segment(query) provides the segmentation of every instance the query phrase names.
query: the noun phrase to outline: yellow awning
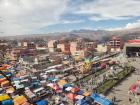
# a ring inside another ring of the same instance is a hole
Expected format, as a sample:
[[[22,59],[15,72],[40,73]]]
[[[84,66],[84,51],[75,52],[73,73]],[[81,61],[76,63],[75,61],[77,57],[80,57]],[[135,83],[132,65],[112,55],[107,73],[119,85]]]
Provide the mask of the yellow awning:
[[[6,91],[6,93],[12,93],[16,90],[12,87],[9,87]]]
[[[0,95],[0,101],[2,101],[10,99],[9,95],[7,94],[3,94],[5,95]]]
[[[64,80],[59,80],[58,83],[59,86],[63,86],[68,83]]]
[[[9,81],[5,81],[1,83],[1,86],[7,84],[9,84]]]
[[[89,96],[91,94],[88,92],[84,92],[83,95],[85,96]]]
[[[14,105],[21,105],[26,102],[27,102],[27,99],[23,96],[18,96],[13,99],[14,103]]]

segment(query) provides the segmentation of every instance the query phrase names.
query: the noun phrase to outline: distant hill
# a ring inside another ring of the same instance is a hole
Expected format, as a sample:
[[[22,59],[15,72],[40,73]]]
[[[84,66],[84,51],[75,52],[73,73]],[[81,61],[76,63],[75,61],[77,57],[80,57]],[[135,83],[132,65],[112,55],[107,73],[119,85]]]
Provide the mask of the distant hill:
[[[119,36],[123,38],[125,39],[123,40],[132,39],[130,38],[140,37],[140,28],[135,28],[137,29],[120,30],[114,31],[98,30],[87,30],[83,29],[79,30],[74,30],[70,32],[57,32],[53,33],[41,34],[37,34],[25,35],[9,36],[5,37],[1,37],[2,40],[2,38],[5,39],[16,39],[31,38],[42,38],[47,40],[52,39],[57,39],[55,40],[60,39],[71,39],[71,40],[79,37],[88,38],[94,40],[101,40],[105,38],[105,37],[109,37],[108,38],[115,35],[115,36]]]

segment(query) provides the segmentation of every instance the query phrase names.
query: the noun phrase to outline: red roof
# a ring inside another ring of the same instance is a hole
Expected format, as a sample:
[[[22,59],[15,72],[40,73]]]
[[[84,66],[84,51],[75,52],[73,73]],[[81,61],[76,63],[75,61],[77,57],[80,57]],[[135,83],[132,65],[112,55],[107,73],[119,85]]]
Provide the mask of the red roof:
[[[140,40],[128,40],[128,43],[140,43]]]

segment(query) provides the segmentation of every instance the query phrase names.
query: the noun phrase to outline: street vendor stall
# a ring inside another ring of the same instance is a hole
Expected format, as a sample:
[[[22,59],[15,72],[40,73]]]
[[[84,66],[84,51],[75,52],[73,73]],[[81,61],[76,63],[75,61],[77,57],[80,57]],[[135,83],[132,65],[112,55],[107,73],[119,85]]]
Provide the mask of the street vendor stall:
[[[26,101],[27,103],[27,99],[22,95],[21,96],[17,96],[13,99],[14,103],[14,105],[21,105],[25,103]]]
[[[66,84],[68,83],[64,80],[59,80],[57,84],[62,88],[65,84]]]
[[[70,93],[69,92],[66,96],[69,98],[67,99],[74,100],[75,100],[76,94]]]
[[[136,93],[137,84],[132,84],[129,89],[132,93]]]
[[[90,93],[86,91],[81,95],[88,96],[90,95]]]
[[[4,100],[6,101],[2,101],[1,104],[4,105],[14,105],[13,100]]]
[[[75,93],[80,91],[80,89],[76,87],[73,87],[71,90],[72,93]]]
[[[4,94],[0,95],[0,101],[9,100],[10,98],[8,94]]]
[[[6,87],[10,85],[10,82],[9,81],[5,81],[1,83],[1,87]]]
[[[87,104],[87,101],[83,99],[80,99],[76,101],[76,105],[88,105],[90,104]]]
[[[82,95],[78,95],[74,98],[80,100],[84,98],[84,96]]]
[[[41,100],[37,102],[36,101],[36,105],[48,105],[48,101],[46,100]]]
[[[109,100],[102,97],[98,94],[91,94],[90,96],[94,101],[94,102],[99,104],[100,105],[113,105],[113,103]]]
[[[10,86],[7,90],[6,88],[6,92],[7,94],[10,93],[14,93],[15,91],[15,89],[14,88]]]

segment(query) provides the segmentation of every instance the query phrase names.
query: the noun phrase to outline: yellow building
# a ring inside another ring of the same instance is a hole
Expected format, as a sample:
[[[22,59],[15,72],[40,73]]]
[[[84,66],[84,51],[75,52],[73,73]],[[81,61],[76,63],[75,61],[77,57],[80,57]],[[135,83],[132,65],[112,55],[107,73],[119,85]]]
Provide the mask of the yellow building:
[[[98,44],[96,50],[99,52],[107,52],[107,48],[108,50],[107,45],[103,44],[102,44]]]

